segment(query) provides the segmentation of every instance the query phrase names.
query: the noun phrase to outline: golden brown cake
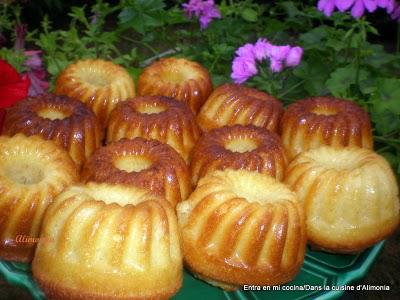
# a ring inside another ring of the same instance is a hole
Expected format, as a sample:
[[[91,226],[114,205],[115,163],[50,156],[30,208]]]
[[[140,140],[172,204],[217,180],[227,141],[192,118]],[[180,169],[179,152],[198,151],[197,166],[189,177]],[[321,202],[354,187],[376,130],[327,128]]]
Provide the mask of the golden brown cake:
[[[66,151],[51,141],[46,141],[37,136],[26,137],[20,133],[12,137],[0,136],[0,255],[0,259],[23,262],[28,262],[32,260],[44,213],[48,206],[59,193],[69,185],[79,180],[78,173],[75,165]]]
[[[182,256],[180,246],[178,226],[174,211],[166,201],[159,200],[147,192],[136,188],[94,183],[81,186],[73,186],[59,195],[46,214],[41,233],[41,238],[32,265],[33,276],[48,298],[60,300],[67,299],[168,299],[182,286]]]
[[[148,95],[172,97],[179,101],[185,102],[195,114],[197,113],[212,91],[212,84],[209,73],[204,67],[197,63],[186,59],[171,57],[161,59],[153,63],[149,66],[145,68],[138,81],[138,94],[142,96]]]
[[[96,151],[83,167],[82,174],[82,180],[85,182],[92,181],[133,186],[149,190],[156,194],[164,197],[170,202],[173,207],[179,202],[186,199],[191,191],[191,187],[189,170],[184,161],[174,149],[167,145],[154,140],[146,140],[142,138],[136,138],[132,140],[123,139],[100,148]]]
[[[142,137],[146,139],[155,139],[172,147],[182,156],[187,163],[189,163],[192,149],[201,133],[199,128],[195,120],[195,116],[185,104],[170,98],[159,96],[144,96],[134,98],[119,104],[110,116],[107,135],[107,142],[116,141],[122,138],[126,138],[131,139],[137,137]]]
[[[358,252],[385,238],[394,232],[399,222],[399,199],[396,179],[389,165],[384,158],[370,150],[356,147],[337,148],[325,146],[299,154],[291,163],[288,168],[285,181],[298,195],[300,201],[304,203],[307,226],[307,232],[310,243],[317,247],[331,252],[346,253]]]
[[[59,95],[66,95],[79,100],[90,107],[99,119],[100,122],[105,128],[110,112],[115,108],[116,104],[129,98],[135,96],[135,87],[134,82],[127,71],[122,67],[109,61],[98,59],[87,59],[78,61],[66,67],[59,75],[56,82],[55,93]]]
[[[201,109],[197,117],[198,124],[203,131],[208,131],[212,129],[228,125],[240,124],[241,125],[253,125],[265,128],[273,132],[277,131],[281,117],[283,113],[283,108],[282,103],[275,98],[265,93],[255,89],[236,84],[223,84],[214,90]]]
[[[306,242],[306,232],[302,205],[297,199],[296,194],[289,190],[286,186],[270,176],[245,170],[226,169],[222,171],[214,171],[201,178],[197,187],[187,200],[178,204],[177,208],[179,224],[182,232],[184,259],[187,266],[198,277],[214,285],[227,289],[240,288],[244,285],[278,285],[288,282],[294,278],[301,268],[304,258]]]
[[[193,151],[193,156],[191,165],[192,185],[195,186],[201,177],[213,170],[223,170],[227,168],[236,169],[244,169],[250,171],[254,171],[272,176],[279,180],[283,179],[286,163],[286,156],[282,145],[279,136],[262,128],[251,125],[244,126],[240,125],[233,126],[227,126],[209,131],[200,138]]]
[[[368,115],[363,109],[353,102],[346,100],[329,97],[311,97],[294,103],[289,106],[282,119],[281,126],[281,134],[282,142],[287,151],[288,158],[291,160],[299,153],[310,149],[317,148],[322,145],[329,145],[337,147],[350,146],[354,146],[372,149],[373,145],[370,120]]]
[[[103,137],[103,133],[99,122],[91,110],[85,105],[78,101],[65,96],[57,96],[50,94],[45,94],[34,97],[30,97],[18,102],[8,110],[3,129],[3,134],[12,136],[17,133],[22,133],[27,136],[34,135],[39,135],[47,140],[52,140],[67,150],[75,163],[80,167],[84,162],[100,145]]]

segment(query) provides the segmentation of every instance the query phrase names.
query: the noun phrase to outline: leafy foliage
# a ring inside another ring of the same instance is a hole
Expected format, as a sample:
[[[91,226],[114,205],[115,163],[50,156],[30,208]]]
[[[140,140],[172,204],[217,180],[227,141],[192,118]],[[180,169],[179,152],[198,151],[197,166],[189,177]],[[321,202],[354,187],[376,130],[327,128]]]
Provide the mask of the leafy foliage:
[[[253,43],[260,37],[266,38],[275,44],[300,45],[304,50],[303,62],[296,68],[273,74],[265,63],[259,67],[259,75],[245,83],[275,95],[287,104],[304,97],[329,94],[353,100],[362,106],[370,113],[374,126],[376,148],[390,161],[400,175],[400,82],[398,78],[400,66],[400,53],[388,53],[382,45],[369,42],[380,33],[366,17],[355,21],[349,14],[336,12],[329,19],[315,8],[316,1],[261,1],[245,0],[239,1],[219,0],[219,9],[223,18],[214,20],[205,30],[200,30],[198,20],[194,18],[190,19],[184,14],[181,5],[183,1],[177,1],[171,5],[172,1],[156,0],[120,0],[113,6],[102,0],[98,0],[93,6],[71,7],[69,12],[70,22],[68,28],[54,28],[47,17],[43,17],[41,29],[28,33],[28,41],[43,51],[46,64],[52,79],[68,64],[78,59],[98,57],[112,60],[125,66],[136,79],[143,67],[158,58],[168,55],[182,56],[200,62],[210,71],[215,85],[230,81],[231,65],[236,49],[246,43]],[[0,10],[0,33],[15,39],[14,29],[20,18],[20,9],[3,6]],[[23,72],[23,55],[2,47],[0,57],[6,58]]]

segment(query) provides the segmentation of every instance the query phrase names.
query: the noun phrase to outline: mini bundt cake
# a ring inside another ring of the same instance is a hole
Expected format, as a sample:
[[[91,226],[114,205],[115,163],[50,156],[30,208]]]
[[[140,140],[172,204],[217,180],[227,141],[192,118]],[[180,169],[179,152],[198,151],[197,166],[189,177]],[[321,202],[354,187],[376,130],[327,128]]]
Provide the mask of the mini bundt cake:
[[[212,84],[210,76],[208,72],[204,67],[197,63],[183,58],[177,58],[172,57],[160,59],[149,66],[145,68],[138,81],[138,94],[142,96],[147,95],[172,97],[187,104],[194,113],[197,113],[212,91]]]
[[[135,87],[134,82],[127,71],[122,67],[109,61],[98,59],[87,59],[78,61],[66,67],[59,75],[56,81],[55,89],[55,93],[59,95],[66,95],[79,100],[89,106],[99,119],[103,127],[106,127],[106,122],[111,111],[115,108],[116,104],[129,98],[135,96]]]
[[[287,170],[285,181],[298,195],[305,208],[308,238],[311,244],[318,248],[331,252],[344,253],[358,252],[385,238],[395,230],[399,222],[399,206],[398,189],[395,177],[389,165],[384,158],[368,149],[353,147],[338,148],[323,146],[300,154],[292,161]]]
[[[200,178],[212,170],[223,170],[227,168],[236,169],[244,169],[270,175],[280,180],[283,179],[286,163],[286,157],[285,152],[281,144],[279,136],[262,128],[251,125],[244,126],[240,125],[235,125],[214,129],[206,133],[200,138],[193,151],[193,156],[191,165],[192,179],[192,185],[195,186]]]
[[[256,126],[265,128],[271,131],[276,132],[278,128],[281,117],[283,113],[283,105],[275,98],[267,94],[256,89],[236,84],[223,84],[214,90],[201,109],[197,117],[198,124],[203,131],[208,131],[212,129],[228,125],[240,124],[241,125],[247,125],[251,124]]]
[[[79,180],[77,168],[66,151],[51,141],[47,141],[37,136],[26,137],[20,133],[12,137],[0,136],[0,258],[13,261],[28,262],[32,260],[44,213],[53,199],[69,185]]]
[[[84,166],[82,172],[82,180],[85,182],[91,181],[134,186],[149,190],[156,194],[165,197],[174,208],[177,203],[187,198],[191,191],[190,175],[188,167],[178,153],[172,148],[155,140],[146,140],[142,138],[136,138],[132,140],[123,139],[100,148],[94,153]]]
[[[100,146],[103,136],[103,132],[98,120],[93,113],[87,106],[80,102],[65,96],[57,96],[50,94],[45,94],[34,97],[30,97],[18,102],[8,110],[3,130],[3,134],[12,136],[17,133],[22,133],[28,136],[33,135],[39,135],[47,140],[52,140],[67,150],[75,163],[80,167],[89,156]]]
[[[214,285],[227,289],[240,288],[244,285],[278,285],[288,282],[294,278],[301,268],[304,258],[306,242],[306,233],[303,209],[295,193],[271,176],[245,170],[226,169],[222,171],[214,171],[208,174],[200,180],[198,186],[188,199],[177,206],[178,220],[182,232],[184,259],[190,270],[198,277]]]
[[[168,144],[178,152],[188,164],[190,160],[191,151],[195,144],[201,133],[199,128],[195,120],[195,116],[185,104],[170,98],[159,96],[144,96],[134,98],[119,104],[111,114],[108,126],[107,137],[107,142],[116,141],[122,138],[129,138],[142,137],[148,139],[155,139],[163,143]]]
[[[159,200],[147,192],[131,187],[93,183],[82,186],[72,186],[58,196],[45,215],[40,240],[32,265],[33,275],[48,299],[168,299],[179,290],[182,284],[182,275],[183,271],[178,226],[175,212],[166,201]]]
[[[287,152],[288,158],[292,159],[301,152],[316,148],[323,145],[328,145],[337,147],[350,146],[355,146],[369,149],[373,149],[373,143],[370,120],[368,114],[363,109],[353,102],[346,100],[329,97],[311,97],[294,103],[289,106],[282,119],[281,126],[281,134],[282,142]]]

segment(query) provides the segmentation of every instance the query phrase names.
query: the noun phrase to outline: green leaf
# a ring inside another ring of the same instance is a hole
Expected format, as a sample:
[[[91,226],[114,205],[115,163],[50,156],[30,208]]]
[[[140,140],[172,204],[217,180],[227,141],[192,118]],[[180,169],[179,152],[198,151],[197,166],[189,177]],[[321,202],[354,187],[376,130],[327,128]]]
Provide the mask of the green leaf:
[[[326,85],[329,90],[331,94],[337,97],[348,97],[349,89],[351,86],[357,83],[357,67],[351,64],[345,67],[338,68],[330,74],[330,78],[327,80]],[[369,71],[362,69],[359,72],[359,82],[369,79]]]
[[[328,30],[327,26],[320,26],[308,32],[301,35],[300,38],[302,45],[305,50],[314,49],[324,50],[326,48],[325,43],[326,40],[328,36]]]
[[[247,21],[250,22],[257,22],[258,18],[258,12],[251,8],[246,7],[241,13],[242,18]]]
[[[388,78],[381,78],[377,80],[377,90],[370,99],[371,105],[371,112],[372,120],[374,121],[376,130],[379,134],[385,135],[396,132],[400,132],[400,79]]]

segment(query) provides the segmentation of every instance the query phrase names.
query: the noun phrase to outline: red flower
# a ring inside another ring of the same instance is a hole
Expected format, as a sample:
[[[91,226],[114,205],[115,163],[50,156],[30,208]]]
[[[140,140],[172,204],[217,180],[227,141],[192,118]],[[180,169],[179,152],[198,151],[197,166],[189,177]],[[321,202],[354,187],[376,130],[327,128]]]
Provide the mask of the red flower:
[[[25,75],[21,77],[15,69],[9,64],[5,60],[0,60],[0,131],[3,124],[5,113],[5,108],[12,106],[16,102],[26,97],[27,97],[30,85],[30,81],[29,76]]]

